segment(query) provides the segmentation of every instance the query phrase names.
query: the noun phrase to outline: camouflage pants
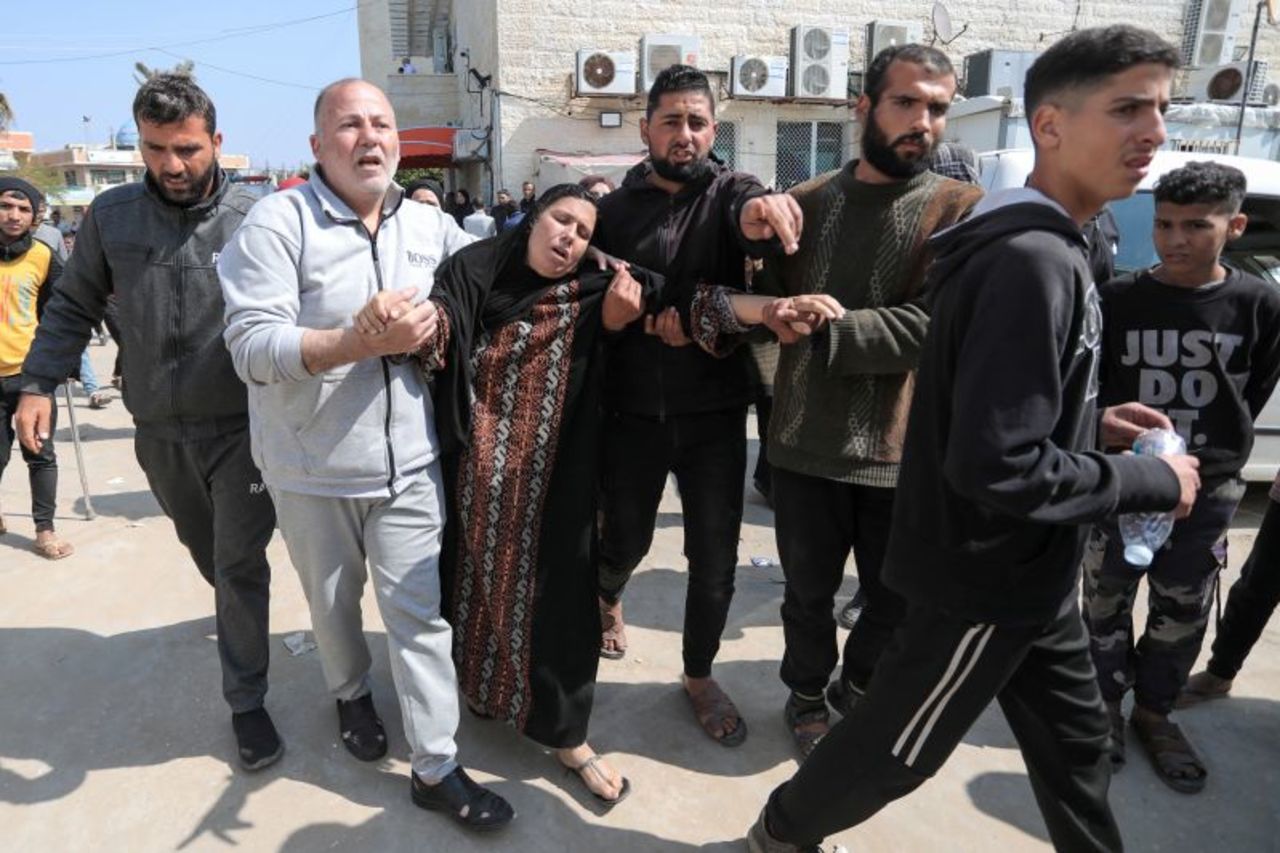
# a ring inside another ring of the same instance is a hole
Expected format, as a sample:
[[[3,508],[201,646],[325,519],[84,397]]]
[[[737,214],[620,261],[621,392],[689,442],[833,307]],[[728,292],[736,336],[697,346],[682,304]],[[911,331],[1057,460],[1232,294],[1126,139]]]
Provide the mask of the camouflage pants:
[[[1190,516],[1176,523],[1170,538],[1145,572],[1124,562],[1122,545],[1114,525],[1095,527],[1088,542],[1084,562],[1084,618],[1090,632],[1090,648],[1105,701],[1118,702],[1131,687],[1137,704],[1151,711],[1168,714],[1201,649],[1217,577],[1226,560],[1226,532],[1243,491],[1235,488],[1225,488],[1200,496]],[[1148,582],[1148,612],[1145,628],[1135,644],[1133,606],[1144,574]]]

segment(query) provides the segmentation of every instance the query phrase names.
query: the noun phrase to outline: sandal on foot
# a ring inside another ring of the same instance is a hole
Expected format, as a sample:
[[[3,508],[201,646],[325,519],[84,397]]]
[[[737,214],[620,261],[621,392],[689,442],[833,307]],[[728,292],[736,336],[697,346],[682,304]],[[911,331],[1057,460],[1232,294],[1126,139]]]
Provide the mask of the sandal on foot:
[[[1126,750],[1125,721],[1121,707],[1121,702],[1107,702],[1106,707],[1111,726],[1111,738],[1108,750],[1112,771],[1117,771],[1126,764]]]
[[[41,556],[49,560],[59,560],[71,555],[74,551],[74,547],[69,543],[60,539],[55,538],[43,541],[37,541],[34,547],[34,551]]]
[[[737,747],[745,741],[747,734],[747,725],[732,701],[714,680],[707,682],[707,686],[695,696],[686,687],[684,691],[692,706],[696,719],[703,730],[714,740],[726,747]],[[726,731],[725,724],[732,720],[736,720],[736,726]]]
[[[1232,684],[1232,680],[1219,678],[1207,670],[1192,675],[1185,684],[1177,699],[1175,707],[1181,709],[1195,706],[1205,702],[1229,697]]]
[[[610,660],[619,660],[624,658],[627,650],[627,641],[624,622],[612,613],[613,606],[600,602],[600,611],[602,630],[602,641],[599,654],[603,658]]]
[[[1135,715],[1129,720],[1140,742],[1149,756],[1158,777],[1172,789],[1181,793],[1198,793],[1205,787],[1207,771],[1202,760],[1178,725],[1168,720],[1153,722],[1140,721]]]
[[[598,754],[594,754],[576,767],[561,762],[567,772],[575,776],[592,797],[602,805],[606,812],[628,797],[632,789],[628,778],[622,776],[622,784],[616,797],[610,798],[603,795],[592,789],[586,778],[586,773],[591,772],[607,783],[608,778],[598,766],[602,759]]]
[[[803,759],[809,756],[822,738],[830,729],[830,715],[825,701],[819,700],[820,704],[811,705],[799,703],[793,693],[788,699],[784,709],[784,717],[791,730],[794,742]]]

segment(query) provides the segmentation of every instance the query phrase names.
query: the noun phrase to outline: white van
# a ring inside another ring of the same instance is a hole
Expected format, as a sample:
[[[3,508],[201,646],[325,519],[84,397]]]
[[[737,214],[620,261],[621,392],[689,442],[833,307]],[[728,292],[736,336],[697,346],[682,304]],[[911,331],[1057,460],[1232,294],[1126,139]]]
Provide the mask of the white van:
[[[1162,175],[1193,161],[1213,161],[1236,167],[1246,175],[1248,191],[1243,210],[1249,217],[1249,225],[1243,237],[1226,247],[1223,258],[1233,266],[1256,275],[1280,288],[1280,162],[1216,154],[1158,151],[1146,177],[1133,197],[1109,204],[1120,227],[1120,244],[1116,259],[1117,271],[1125,272],[1148,267],[1158,262],[1152,239],[1154,213],[1153,186]],[[1280,392],[1276,392],[1255,422],[1255,446],[1242,474],[1249,481],[1271,481],[1280,465]],[[986,191],[1023,186],[1032,168],[1034,155],[1030,149],[1011,149],[981,153],[979,157],[981,183]]]

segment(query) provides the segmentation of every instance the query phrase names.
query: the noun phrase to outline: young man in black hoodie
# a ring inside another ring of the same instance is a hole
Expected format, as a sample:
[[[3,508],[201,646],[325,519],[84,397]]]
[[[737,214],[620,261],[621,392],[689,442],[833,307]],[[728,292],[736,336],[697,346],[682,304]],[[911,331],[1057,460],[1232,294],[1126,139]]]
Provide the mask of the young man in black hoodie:
[[[757,851],[811,849],[825,836],[863,821],[934,775],[990,701],[996,697],[1018,741],[1052,842],[1060,850],[1119,850],[1123,844],[1107,801],[1109,724],[1096,681],[1075,591],[1087,525],[1118,512],[1191,509],[1198,483],[1194,458],[1106,456],[1096,451],[1099,428],[1096,404],[1101,316],[1081,228],[1107,201],[1131,195],[1166,136],[1163,121],[1178,51],[1151,32],[1119,26],[1075,32],[1045,51],[1027,74],[1025,102],[1037,155],[1028,187],[988,195],[966,222],[934,238],[936,262],[930,273],[931,311],[907,432],[883,580],[908,600],[907,617],[875,670],[863,700],[824,738],[793,779],[775,790],[748,840]],[[1146,426],[1169,425],[1166,417],[1138,403],[1105,412],[1100,425],[1103,444],[1124,445]]]
[[[1253,424],[1280,379],[1280,295],[1267,281],[1223,264],[1220,256],[1227,243],[1243,235],[1248,219],[1241,209],[1248,188],[1242,171],[1216,162],[1193,162],[1163,175],[1154,188],[1155,209],[1153,239],[1161,262],[1155,267],[1126,275],[1102,286],[1103,330],[1102,403],[1134,399],[1165,411],[1201,465],[1203,493],[1190,516],[1176,523],[1165,547],[1157,552],[1146,571],[1129,563],[1117,530],[1101,526],[1094,529],[1084,566],[1085,616],[1090,630],[1092,654],[1113,727],[1113,766],[1125,762],[1125,739],[1121,702],[1130,688],[1134,690],[1133,731],[1150,756],[1158,776],[1175,791],[1192,794],[1203,789],[1208,771],[1179,725],[1167,718],[1200,650],[1211,607],[1213,586],[1225,558],[1224,536],[1245,489],[1240,474],[1253,446]],[[1149,606],[1145,626],[1135,646],[1133,606],[1143,574],[1148,580]]]

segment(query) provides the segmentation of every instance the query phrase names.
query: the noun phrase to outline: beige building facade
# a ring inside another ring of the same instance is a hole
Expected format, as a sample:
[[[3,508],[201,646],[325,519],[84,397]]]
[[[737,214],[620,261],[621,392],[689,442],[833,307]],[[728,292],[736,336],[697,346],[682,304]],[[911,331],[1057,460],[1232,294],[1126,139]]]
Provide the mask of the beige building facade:
[[[857,129],[848,100],[822,102],[783,96],[760,100],[729,97],[731,63],[734,55],[788,56],[792,28],[800,24],[847,28],[851,93],[866,62],[866,26],[875,20],[912,24],[926,43],[934,34],[932,1],[914,0],[373,0],[360,5],[362,76],[388,89],[402,127],[454,127],[453,184],[484,194],[531,179],[541,184],[593,170],[617,172],[643,151],[638,128],[645,109],[642,95],[582,97],[576,89],[578,50],[634,52],[645,34],[687,34],[700,39],[698,66],[708,72],[719,93],[717,152],[735,167],[783,187],[845,160],[856,152]],[[1227,43],[1216,55],[1231,61],[1247,48],[1255,5],[1249,0],[945,0],[954,38],[943,48],[961,69],[966,56],[989,49],[1040,51],[1073,28],[1138,22],[1180,45],[1190,35],[1189,49]],[[1256,55],[1280,75],[1280,35],[1264,18]],[[1229,14],[1228,32],[1196,37],[1204,5],[1217,3]],[[617,127],[602,127],[601,113],[610,114]]]

